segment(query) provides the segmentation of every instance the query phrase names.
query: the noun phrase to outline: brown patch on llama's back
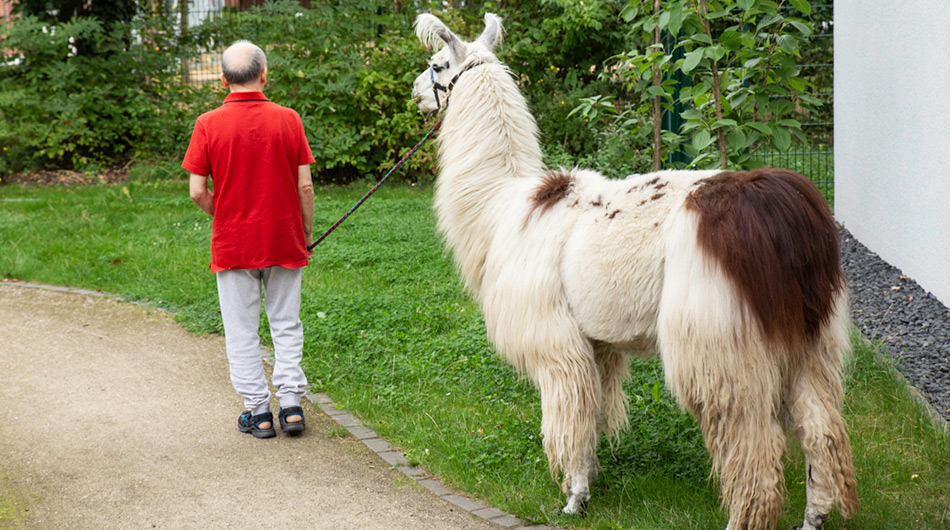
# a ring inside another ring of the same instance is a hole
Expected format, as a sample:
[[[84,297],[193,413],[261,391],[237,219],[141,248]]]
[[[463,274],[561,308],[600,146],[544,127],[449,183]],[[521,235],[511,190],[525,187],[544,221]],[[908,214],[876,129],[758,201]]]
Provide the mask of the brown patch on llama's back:
[[[554,207],[557,203],[565,198],[569,195],[573,188],[575,180],[571,172],[564,170],[557,171],[549,171],[542,179],[541,183],[533,194],[530,199],[532,206],[532,213],[536,211],[542,214]]]
[[[747,172],[724,172],[698,182],[698,187],[686,197],[686,207],[698,214],[698,243],[703,252],[718,262],[759,324],[767,338],[793,348],[815,338],[831,317],[836,296],[845,286],[845,278],[840,267],[839,244],[836,226],[824,199],[812,183],[800,174],[783,169],[757,169]]]

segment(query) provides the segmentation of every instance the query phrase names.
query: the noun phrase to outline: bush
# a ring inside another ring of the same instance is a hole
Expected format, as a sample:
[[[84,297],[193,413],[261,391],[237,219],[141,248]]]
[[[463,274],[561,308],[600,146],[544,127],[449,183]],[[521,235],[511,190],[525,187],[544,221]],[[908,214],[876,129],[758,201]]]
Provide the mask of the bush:
[[[429,130],[409,96],[412,84],[430,54],[420,45],[411,29],[416,10],[376,0],[321,2],[306,10],[291,0],[277,0],[240,12],[226,12],[178,36],[174,17],[160,11],[141,15],[132,22],[111,21],[108,27],[95,18],[78,18],[55,24],[27,15],[0,29],[0,41],[11,56],[0,68],[0,146],[4,148],[0,174],[43,167],[88,169],[131,161],[181,158],[197,115],[218,106],[225,92],[218,82],[195,88],[185,85],[180,74],[183,60],[247,37],[266,50],[269,66],[268,98],[300,113],[316,160],[314,176],[318,183],[345,183],[380,176]],[[637,150],[597,131],[569,111],[582,99],[606,91],[608,85],[598,77],[604,61],[624,45],[625,34],[619,14],[626,1],[593,0],[582,4],[560,0],[535,0],[512,7],[495,6],[492,2],[469,2],[470,8],[435,12],[464,38],[472,38],[483,30],[481,12],[491,10],[502,14],[510,37],[498,54],[512,68],[539,121],[548,164],[555,166],[589,165],[618,176],[631,172]],[[422,149],[393,179],[429,183],[435,151],[431,144]]]
[[[173,33],[159,17],[146,17],[131,24],[115,23],[108,32],[97,19],[76,18],[61,24],[44,23],[34,16],[24,16],[0,28],[0,41],[15,55],[0,66],[0,143],[5,154],[0,161],[0,174],[40,167],[88,168],[136,158],[151,158],[156,153],[170,152],[189,137],[192,103],[201,97],[204,91],[181,85],[176,74],[181,58]]]
[[[576,108],[593,121],[599,114],[600,122],[624,135],[639,137],[641,144],[653,131],[653,123],[643,118],[654,113],[653,100],[658,97],[671,123],[653,148],[676,161],[672,165],[704,168],[750,167],[761,163],[754,151],[769,145],[778,152],[787,152],[795,138],[805,142],[801,121],[822,103],[809,93],[815,88],[801,74],[801,51],[813,31],[811,23],[797,15],[807,16],[812,12],[808,0],[792,0],[788,8],[768,0],[739,0],[730,2],[683,0],[665,0],[659,3],[631,1],[622,16],[631,23],[632,36],[640,38],[638,49],[623,52],[614,58],[610,78],[619,86],[605,91],[605,96],[589,98]],[[654,42],[656,31],[665,36],[666,42]],[[628,93],[630,97],[614,99],[616,93]],[[652,77],[656,74],[662,79],[658,84]]]
[[[275,102],[294,109],[300,114],[316,161],[314,178],[321,183],[340,183],[376,176],[380,169],[390,166],[427,131],[418,111],[409,101],[412,81],[425,63],[425,52],[412,35],[410,16],[377,9],[378,2],[365,0],[315,4],[312,9],[305,9],[290,0],[279,0],[238,13],[230,13],[206,24],[206,29],[227,43],[248,37],[264,49],[268,57],[268,97]],[[432,167],[430,154],[410,160],[408,168]],[[403,170],[402,179],[411,173]]]
[[[631,36],[619,14],[627,4],[626,0],[592,0],[581,3],[568,0],[537,0],[519,3],[517,8],[501,9],[509,39],[499,56],[519,75],[521,87],[538,119],[547,164],[552,167],[577,165],[595,168],[612,177],[621,177],[647,168],[649,161],[632,139],[609,133],[597,124],[571,112],[583,99],[616,89],[603,74],[606,62],[619,51],[631,46]]]

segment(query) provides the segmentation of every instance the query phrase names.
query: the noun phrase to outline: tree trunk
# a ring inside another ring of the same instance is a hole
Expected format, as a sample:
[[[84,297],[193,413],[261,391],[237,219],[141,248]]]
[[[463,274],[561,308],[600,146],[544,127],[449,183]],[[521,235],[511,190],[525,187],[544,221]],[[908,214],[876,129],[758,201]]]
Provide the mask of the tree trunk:
[[[720,78],[716,61],[710,60],[713,80],[713,93],[715,106],[715,110],[717,121],[721,121],[723,117],[720,84]],[[721,126],[717,132],[721,163],[722,168],[725,169],[728,164],[728,156],[725,131]],[[705,0],[698,0],[699,16],[703,23],[706,34],[712,39],[711,29],[708,20],[708,12]]]
[[[661,143],[661,126],[662,120],[661,97],[656,95],[653,102],[653,171],[658,171],[661,167],[662,160]],[[660,86],[662,82],[661,68],[658,65],[654,67],[653,80],[654,86]],[[661,40],[661,32],[658,25],[654,30],[654,44],[660,44]],[[654,0],[654,17],[659,13],[661,0]]]

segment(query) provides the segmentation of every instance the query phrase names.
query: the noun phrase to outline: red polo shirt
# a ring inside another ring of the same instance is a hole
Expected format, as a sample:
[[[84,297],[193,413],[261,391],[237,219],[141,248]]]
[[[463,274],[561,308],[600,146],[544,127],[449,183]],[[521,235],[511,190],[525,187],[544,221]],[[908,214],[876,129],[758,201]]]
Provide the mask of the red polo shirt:
[[[182,166],[188,172],[212,178],[214,213],[211,242],[211,271],[272,267],[300,268],[309,264],[298,193],[298,166],[310,164],[314,161],[299,115],[293,110],[270,102],[262,92],[236,92],[227,95],[222,106],[198,117]]]

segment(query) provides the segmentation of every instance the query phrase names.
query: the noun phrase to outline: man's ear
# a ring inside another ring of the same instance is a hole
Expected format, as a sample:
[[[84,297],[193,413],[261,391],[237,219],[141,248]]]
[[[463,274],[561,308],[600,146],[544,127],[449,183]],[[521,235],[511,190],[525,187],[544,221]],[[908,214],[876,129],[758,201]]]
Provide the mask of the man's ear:
[[[222,73],[220,77],[220,79],[223,85],[226,89],[229,89],[230,87],[229,83],[223,73]]]
[[[267,75],[268,71],[266,67],[262,71],[261,75],[260,80],[262,86],[266,86],[267,82]]]

